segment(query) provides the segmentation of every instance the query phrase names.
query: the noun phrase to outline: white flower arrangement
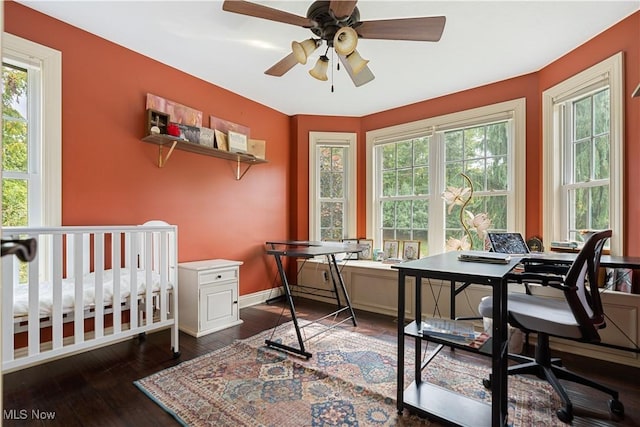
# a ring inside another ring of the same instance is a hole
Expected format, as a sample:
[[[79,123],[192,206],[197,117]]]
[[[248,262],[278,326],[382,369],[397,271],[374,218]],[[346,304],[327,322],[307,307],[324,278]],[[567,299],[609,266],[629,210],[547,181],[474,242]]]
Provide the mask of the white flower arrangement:
[[[459,219],[461,225],[464,230],[464,234],[459,240],[451,236],[446,243],[446,251],[461,250],[468,250],[473,249],[473,243],[471,231],[475,231],[480,239],[484,241],[487,231],[491,225],[491,220],[486,213],[474,214],[466,208],[473,196],[473,184],[467,175],[462,173],[460,174],[470,186],[461,188],[453,187],[448,186],[446,191],[443,192],[442,197],[448,206],[448,214],[451,214],[453,210],[456,206],[460,206]]]

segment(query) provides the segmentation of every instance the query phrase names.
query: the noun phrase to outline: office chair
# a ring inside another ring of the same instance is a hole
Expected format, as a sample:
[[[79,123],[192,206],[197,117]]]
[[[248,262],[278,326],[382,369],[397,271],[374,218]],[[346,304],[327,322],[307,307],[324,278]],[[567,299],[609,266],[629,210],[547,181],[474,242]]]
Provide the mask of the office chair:
[[[509,323],[526,331],[537,333],[537,341],[534,358],[509,354],[509,358],[523,363],[508,367],[508,375],[517,374],[532,374],[549,382],[562,400],[564,407],[557,411],[558,419],[569,424],[573,418],[572,404],[559,379],[571,381],[591,387],[611,395],[612,399],[608,402],[611,413],[620,417],[624,416],[624,406],[618,399],[618,392],[572,372],[561,366],[559,360],[550,358],[549,336],[553,336],[588,343],[597,343],[601,341],[597,330],[605,327],[604,313],[597,284],[597,275],[602,250],[605,242],[612,234],[611,229],[593,235],[585,244],[565,274],[559,274],[557,269],[547,273],[543,270],[544,266],[531,259],[536,265],[528,269],[525,262],[525,272],[511,274],[508,279],[521,283],[535,283],[561,290],[566,298],[560,299],[533,295],[529,293],[509,293],[507,307]],[[492,317],[492,298],[484,297],[479,305],[479,311],[482,316]],[[491,378],[483,381],[486,388],[491,386]]]

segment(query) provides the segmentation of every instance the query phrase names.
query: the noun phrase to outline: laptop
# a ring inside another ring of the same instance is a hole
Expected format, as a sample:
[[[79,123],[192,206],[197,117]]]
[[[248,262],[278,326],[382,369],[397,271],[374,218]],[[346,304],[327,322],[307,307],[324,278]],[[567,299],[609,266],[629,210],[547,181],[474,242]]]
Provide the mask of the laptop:
[[[531,253],[525,241],[520,233],[506,232],[488,232],[488,238],[493,252],[515,255],[527,255]]]

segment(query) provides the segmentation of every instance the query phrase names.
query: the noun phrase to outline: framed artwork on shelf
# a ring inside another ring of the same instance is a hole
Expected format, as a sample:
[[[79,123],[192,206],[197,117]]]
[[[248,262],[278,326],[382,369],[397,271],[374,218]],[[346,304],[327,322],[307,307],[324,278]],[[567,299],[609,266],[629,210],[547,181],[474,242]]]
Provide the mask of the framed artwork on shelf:
[[[215,131],[211,129],[202,127],[201,129],[200,127],[199,144],[201,145],[212,148],[214,147],[215,133]]]
[[[230,152],[241,153],[247,153],[248,142],[247,135],[232,131],[228,131],[228,149]]]
[[[420,256],[420,241],[403,241],[403,249],[402,254],[403,254],[402,258],[405,260],[417,260]]]
[[[363,251],[358,254],[358,259],[369,260],[373,259],[372,258],[372,254],[373,240],[369,239],[358,239],[358,244],[366,246],[366,247]]]
[[[386,259],[387,258],[398,258],[399,250],[399,241],[397,240],[384,240],[383,245],[383,251]]]
[[[210,128],[220,131],[226,134],[230,131],[232,131],[246,135],[248,139],[250,135],[250,127],[245,126],[222,119],[214,116],[210,116]]]
[[[220,149],[218,150],[228,151],[228,146],[227,135],[223,132],[216,129],[215,131],[214,129],[215,141],[215,148]]]
[[[189,126],[202,127],[202,112],[189,107],[153,94],[147,93],[146,102],[146,108],[155,110],[167,114],[172,122]]]

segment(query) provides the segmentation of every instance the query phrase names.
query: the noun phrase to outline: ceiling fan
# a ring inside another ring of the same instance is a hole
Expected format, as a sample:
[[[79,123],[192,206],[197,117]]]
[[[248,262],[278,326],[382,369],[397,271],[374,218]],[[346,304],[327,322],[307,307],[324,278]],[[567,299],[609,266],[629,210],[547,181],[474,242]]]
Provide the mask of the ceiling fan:
[[[316,36],[302,42],[293,41],[291,53],[265,71],[265,75],[282,76],[297,64],[305,64],[309,56],[325,42],[326,50],[309,73],[316,79],[327,80],[327,72],[329,61],[327,54],[329,49],[333,48],[356,87],[372,81],[375,77],[367,65],[369,61],[362,58],[356,50],[357,43],[360,38],[367,39],[405,40],[416,41],[440,41],[446,20],[445,16],[405,18],[381,20],[361,21],[359,11],[356,6],[357,0],[314,1],[309,8],[305,17],[260,4],[242,0],[224,0],[222,9],[226,11],[307,28]]]

